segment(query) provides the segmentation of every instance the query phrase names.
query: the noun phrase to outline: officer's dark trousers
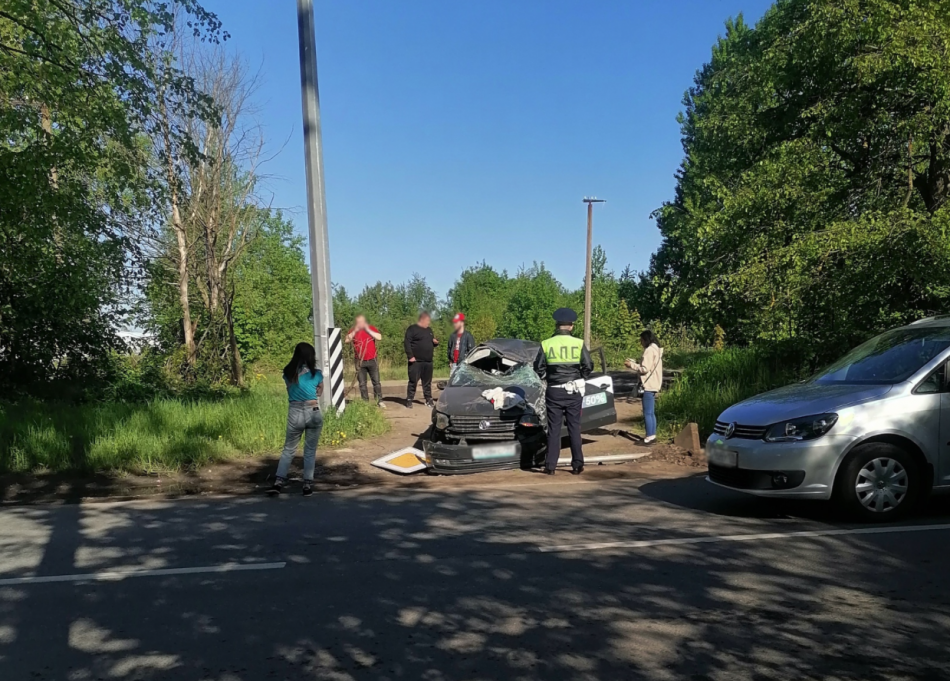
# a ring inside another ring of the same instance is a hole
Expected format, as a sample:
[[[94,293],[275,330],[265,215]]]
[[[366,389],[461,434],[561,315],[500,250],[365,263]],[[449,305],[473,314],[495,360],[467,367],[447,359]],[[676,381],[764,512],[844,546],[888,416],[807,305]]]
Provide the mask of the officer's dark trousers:
[[[555,470],[560,455],[561,443],[562,422],[566,422],[570,439],[572,459],[572,467],[576,469],[583,466],[583,460],[581,430],[581,414],[583,398],[578,392],[570,393],[557,387],[546,390],[548,437],[546,464],[547,469]]]

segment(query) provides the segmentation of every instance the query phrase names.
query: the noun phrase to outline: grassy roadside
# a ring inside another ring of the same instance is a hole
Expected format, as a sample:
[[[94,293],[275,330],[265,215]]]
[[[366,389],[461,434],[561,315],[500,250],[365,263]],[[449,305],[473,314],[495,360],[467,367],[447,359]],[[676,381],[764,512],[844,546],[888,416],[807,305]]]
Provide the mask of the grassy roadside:
[[[277,454],[283,445],[287,407],[286,394],[282,382],[275,377],[257,381],[251,389],[233,396],[212,400],[159,399],[144,403],[102,403],[74,404],[28,401],[13,404],[0,401],[0,472],[121,472],[142,473],[187,470],[225,459]],[[339,446],[356,439],[377,436],[387,431],[390,425],[376,407],[357,401],[349,403],[343,416],[327,413],[321,441],[323,447]]]
[[[674,435],[689,422],[699,423],[701,438],[707,437],[711,432],[717,417],[729,406],[760,393],[792,383],[804,377],[803,361],[775,348],[763,347],[759,348],[732,348],[709,354],[686,366],[681,377],[670,390],[660,395],[657,410],[659,428],[664,435]]]

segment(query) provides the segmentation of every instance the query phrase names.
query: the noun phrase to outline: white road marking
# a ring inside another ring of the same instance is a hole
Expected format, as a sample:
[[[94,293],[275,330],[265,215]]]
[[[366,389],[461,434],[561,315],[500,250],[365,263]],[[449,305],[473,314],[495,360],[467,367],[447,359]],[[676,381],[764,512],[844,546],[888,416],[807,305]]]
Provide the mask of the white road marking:
[[[591,551],[613,549],[629,549],[727,542],[742,542],[802,538],[825,537],[852,535],[867,535],[950,530],[950,524],[905,526],[889,527],[872,527],[791,532],[780,532],[751,534],[707,536],[664,539],[594,543],[583,544],[542,546],[535,547],[541,553]]]
[[[37,576],[0,579],[0,587],[63,582],[112,581],[118,581],[129,578],[170,576],[211,573],[223,573],[245,571],[283,569],[286,565],[285,561],[273,563],[230,563],[213,566],[181,568],[153,569],[149,570],[133,568],[112,570],[81,574],[46,576]]]

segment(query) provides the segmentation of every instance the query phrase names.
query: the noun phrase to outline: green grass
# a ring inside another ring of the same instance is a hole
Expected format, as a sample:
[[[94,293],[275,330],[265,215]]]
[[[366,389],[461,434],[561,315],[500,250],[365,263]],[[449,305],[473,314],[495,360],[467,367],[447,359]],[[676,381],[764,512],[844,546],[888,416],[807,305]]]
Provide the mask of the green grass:
[[[278,454],[283,444],[287,407],[286,393],[280,379],[264,379],[256,382],[249,391],[216,400],[161,399],[139,404],[112,402],[105,403],[75,404],[28,401],[13,404],[0,402],[0,472],[42,471],[61,472],[122,472],[143,473],[189,470],[224,459]],[[327,413],[320,446],[338,446],[357,439],[376,436],[387,431],[389,424],[376,407],[358,401],[350,403],[342,416]]]
[[[657,410],[660,429],[664,434],[673,435],[689,422],[698,422],[703,439],[709,435],[717,417],[729,406],[759,393],[789,384],[804,377],[801,362],[771,348],[734,348],[710,354],[687,365],[682,376],[670,390],[660,395]]]

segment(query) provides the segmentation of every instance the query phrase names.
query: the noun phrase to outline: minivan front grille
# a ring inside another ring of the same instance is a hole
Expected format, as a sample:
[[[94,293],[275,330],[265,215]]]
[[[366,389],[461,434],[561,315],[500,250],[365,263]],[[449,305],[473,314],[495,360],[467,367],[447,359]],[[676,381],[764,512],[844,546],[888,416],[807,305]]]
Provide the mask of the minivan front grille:
[[[752,426],[736,424],[733,432],[730,437],[742,439],[756,440],[760,440],[764,438],[767,428],[760,426]],[[713,431],[715,434],[724,436],[727,434],[730,424],[726,422],[716,421]]]

